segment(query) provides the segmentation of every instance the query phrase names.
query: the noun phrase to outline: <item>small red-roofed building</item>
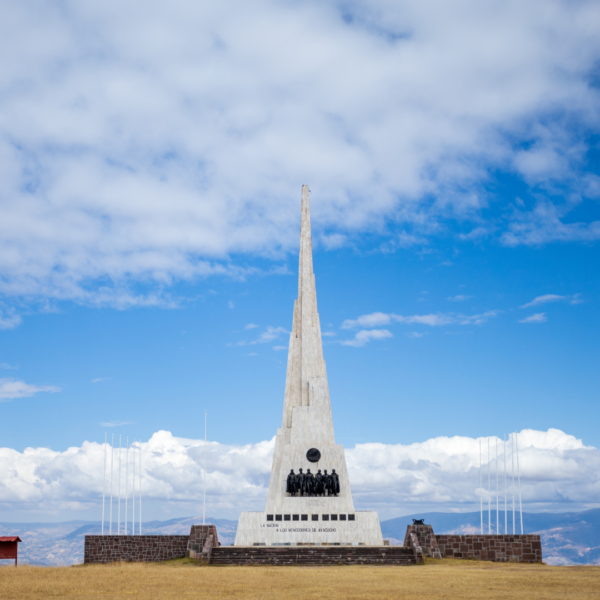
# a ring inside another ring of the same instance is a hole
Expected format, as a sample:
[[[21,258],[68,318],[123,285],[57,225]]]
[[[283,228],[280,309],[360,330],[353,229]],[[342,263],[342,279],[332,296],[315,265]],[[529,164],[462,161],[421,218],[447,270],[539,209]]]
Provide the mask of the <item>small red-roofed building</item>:
[[[17,566],[18,547],[18,543],[22,541],[20,539],[18,536],[0,536],[0,560],[9,559],[15,559],[15,566]]]

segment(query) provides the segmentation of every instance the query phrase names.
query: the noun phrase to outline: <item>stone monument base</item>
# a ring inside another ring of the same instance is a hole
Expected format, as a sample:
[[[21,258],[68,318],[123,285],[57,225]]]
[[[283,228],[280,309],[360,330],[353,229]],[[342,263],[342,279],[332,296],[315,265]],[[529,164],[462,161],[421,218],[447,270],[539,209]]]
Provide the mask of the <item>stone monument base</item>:
[[[288,546],[311,545],[376,546],[384,546],[378,514],[372,511],[357,511],[349,514],[268,514],[264,512],[243,512],[240,516],[234,546]]]

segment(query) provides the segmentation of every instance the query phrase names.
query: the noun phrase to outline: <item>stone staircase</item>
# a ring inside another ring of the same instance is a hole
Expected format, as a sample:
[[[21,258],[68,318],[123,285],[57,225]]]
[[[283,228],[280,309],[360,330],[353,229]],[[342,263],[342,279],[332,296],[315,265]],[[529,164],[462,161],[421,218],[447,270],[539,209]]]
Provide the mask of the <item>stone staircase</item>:
[[[281,547],[267,546],[249,547],[222,546],[213,548],[210,560],[210,565],[301,565],[305,566],[312,565],[360,564],[367,565],[415,565],[418,560],[412,547],[394,546],[371,547],[365,546],[285,546]]]

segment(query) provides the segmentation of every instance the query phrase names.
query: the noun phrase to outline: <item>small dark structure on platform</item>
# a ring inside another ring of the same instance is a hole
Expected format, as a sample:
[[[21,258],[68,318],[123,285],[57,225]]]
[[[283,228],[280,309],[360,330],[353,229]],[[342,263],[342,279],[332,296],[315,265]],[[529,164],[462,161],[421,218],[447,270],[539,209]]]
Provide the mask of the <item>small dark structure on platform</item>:
[[[16,568],[18,559],[18,545],[22,540],[17,536],[0,536],[0,560],[9,559],[14,559]]]

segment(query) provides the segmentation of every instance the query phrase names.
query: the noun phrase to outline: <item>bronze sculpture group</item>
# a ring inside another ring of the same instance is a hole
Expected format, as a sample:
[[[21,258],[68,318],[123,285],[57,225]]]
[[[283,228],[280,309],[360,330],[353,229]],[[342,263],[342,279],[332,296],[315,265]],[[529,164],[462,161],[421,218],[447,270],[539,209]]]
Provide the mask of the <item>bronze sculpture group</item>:
[[[338,496],[340,489],[339,477],[334,468],[329,475],[326,469],[322,474],[320,468],[316,474],[312,474],[309,468],[305,474],[301,467],[298,474],[295,474],[293,468],[287,477],[286,492],[293,496]]]

